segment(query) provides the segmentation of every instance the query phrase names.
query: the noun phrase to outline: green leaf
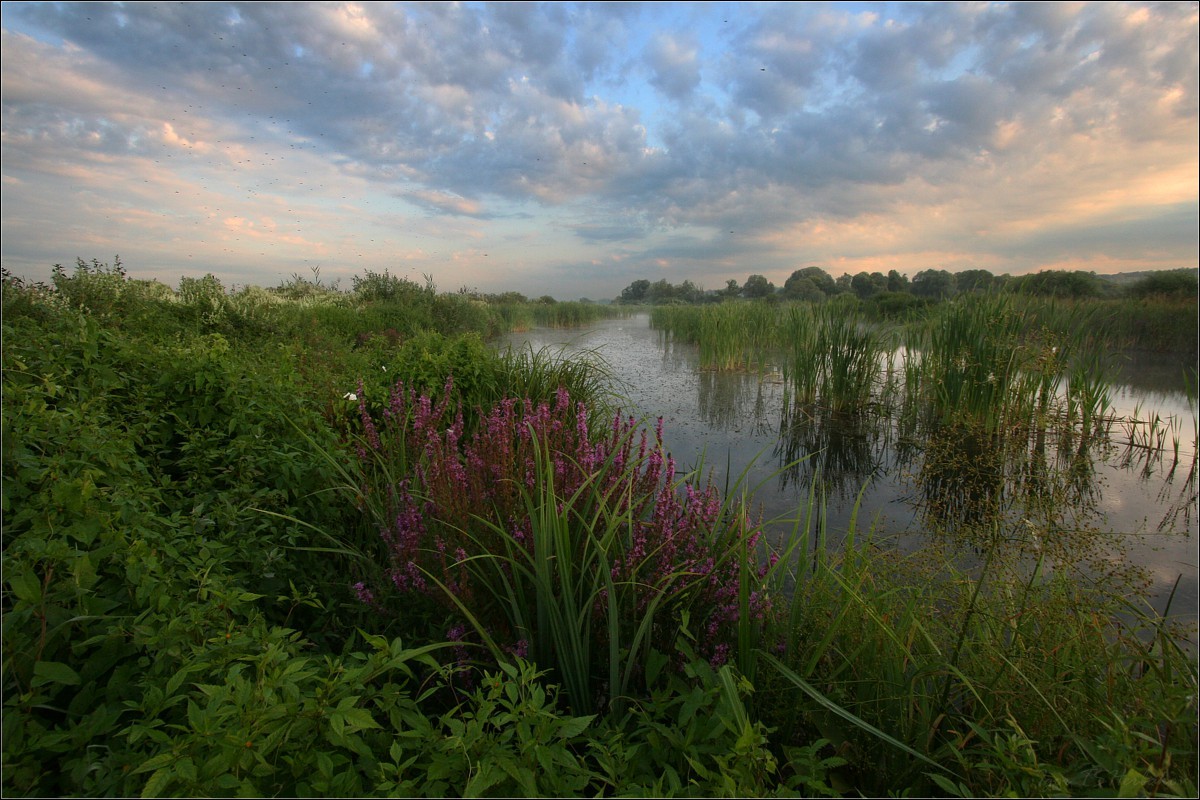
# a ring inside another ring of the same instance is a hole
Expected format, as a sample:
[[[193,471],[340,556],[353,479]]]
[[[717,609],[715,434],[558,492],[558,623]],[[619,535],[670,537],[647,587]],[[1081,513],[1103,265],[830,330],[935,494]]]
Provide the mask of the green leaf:
[[[14,593],[19,599],[29,603],[37,603],[41,601],[42,595],[42,584],[32,573],[25,572],[8,576],[9,583]]]
[[[78,673],[68,665],[60,662],[38,661],[34,668],[35,679],[33,685],[41,685],[52,683],[74,686],[81,684],[81,679]]]
[[[479,797],[490,788],[506,778],[506,771],[498,767],[496,763],[491,761],[485,761],[477,772],[471,777],[463,791],[463,797]],[[500,762],[502,767],[504,762]]]
[[[772,655],[765,651],[759,651],[762,656],[777,669],[782,676],[799,688],[820,705],[864,731],[944,772],[951,771],[941,765],[860,718],[828,698]]]
[[[961,784],[957,784],[945,776],[938,773],[925,773],[925,775],[935,782],[948,796],[955,797],[966,797],[970,795]]]
[[[176,763],[176,769],[181,779],[190,783],[195,783],[197,779],[197,772],[195,764],[192,758],[188,757],[183,757]]]
[[[153,773],[143,789],[140,796],[144,798],[161,797],[167,796],[164,790],[173,779],[173,773],[169,768],[163,767]]]
[[[375,729],[381,728],[367,709],[349,709],[341,713],[346,724],[350,725],[354,730]]]
[[[133,770],[133,774],[137,774],[159,769],[169,764],[173,763],[176,757],[174,752],[164,752],[152,757]]]
[[[576,737],[582,733],[596,717],[596,714],[580,717],[572,717],[564,719],[558,729],[557,734],[559,738],[568,739]]]
[[[206,732],[207,728],[203,714],[198,704],[197,704],[189,698],[187,704],[187,715],[189,724],[194,732],[201,733]]]
[[[1148,781],[1147,777],[1139,772],[1135,769],[1129,769],[1122,779],[1118,792],[1118,796],[1123,798],[1130,797],[1138,797],[1143,795],[1145,786]]]

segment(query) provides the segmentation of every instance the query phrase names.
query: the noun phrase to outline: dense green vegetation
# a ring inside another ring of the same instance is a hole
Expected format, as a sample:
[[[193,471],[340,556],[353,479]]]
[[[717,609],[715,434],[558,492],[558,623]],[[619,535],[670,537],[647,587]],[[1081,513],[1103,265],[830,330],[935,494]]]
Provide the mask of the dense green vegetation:
[[[1194,269],[1153,272],[1122,282],[1092,273],[1049,270],[1021,276],[995,275],[986,270],[967,270],[953,274],[944,270],[924,270],[911,279],[897,272],[846,274],[836,280],[818,266],[796,270],[779,289],[761,275],[750,275],[743,285],[731,279],[723,289],[705,292],[688,280],[675,287],[663,279],[653,284],[645,279],[632,282],[615,301],[619,304],[640,304],[657,306],[703,305],[740,300],[772,303],[805,302],[811,304],[838,303],[841,311],[858,310],[872,321],[902,322],[920,318],[927,310],[951,299],[988,294],[1018,295],[1034,320],[1053,326],[1068,318],[1103,325],[1108,347],[1175,353],[1194,358],[1198,351],[1197,301],[1198,271]],[[703,347],[707,337],[698,337]]]
[[[3,278],[3,788],[6,796],[422,795],[1129,794],[1195,796],[1196,657],[1180,647],[1182,633],[1144,607],[1134,587],[1103,585],[1033,565],[999,536],[970,543],[984,567],[968,571],[950,550],[901,555],[879,550],[862,529],[837,551],[827,548],[818,490],[792,520],[761,520],[742,482],[718,492],[701,467],[683,474],[661,448],[662,431],[619,413],[599,365],[530,352],[495,353],[486,338],[517,325],[575,323],[605,311],[597,305],[454,294],[369,272],[344,293],[298,277],[278,288],[226,291],[215,278],[183,279],[178,289],[129,278],[117,264],[81,263],[46,286]],[[1055,411],[1080,426],[1089,394],[1083,382],[1062,408],[1039,407],[1039,383],[997,413],[984,387],[1019,380],[1058,340],[1029,323],[1032,306],[953,306],[911,329],[933,355],[910,369],[938,371],[910,403],[924,424],[969,431],[982,442],[1027,440],[1030,415]],[[753,365],[781,326],[828,354],[820,364],[790,363],[788,376],[817,375],[794,402],[854,415],[881,404],[874,371],[884,350],[836,311],[851,298],[818,306],[734,302],[679,323],[750,339],[751,350],[713,344],[713,365]],[[1023,343],[1018,362],[1000,337],[971,338],[973,312]],[[1011,372],[976,374],[986,358]],[[1037,379],[1074,380],[1048,365]]]

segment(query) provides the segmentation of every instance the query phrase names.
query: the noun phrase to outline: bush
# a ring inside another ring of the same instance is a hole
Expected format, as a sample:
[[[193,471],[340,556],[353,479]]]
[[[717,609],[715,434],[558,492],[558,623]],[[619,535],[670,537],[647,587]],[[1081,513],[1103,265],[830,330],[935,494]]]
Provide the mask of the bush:
[[[1196,270],[1172,270],[1150,274],[1128,287],[1127,294],[1132,297],[1141,299],[1153,296],[1159,296],[1181,300],[1196,300],[1197,296],[1198,283]]]

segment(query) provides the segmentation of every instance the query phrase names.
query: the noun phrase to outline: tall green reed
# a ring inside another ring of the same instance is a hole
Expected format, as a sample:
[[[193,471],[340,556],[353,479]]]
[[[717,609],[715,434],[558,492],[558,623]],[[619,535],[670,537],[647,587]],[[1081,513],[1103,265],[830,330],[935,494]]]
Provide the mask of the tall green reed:
[[[675,340],[698,344],[700,365],[702,369],[724,370],[761,369],[765,368],[777,346],[777,331],[778,311],[773,304],[745,301],[733,301],[724,303],[699,306],[669,306],[657,307],[652,311],[651,324]]]
[[[817,405],[838,413],[861,412],[875,399],[877,390],[884,386],[884,358],[889,349],[880,331],[864,323],[856,312],[834,304],[821,305],[797,304],[788,308],[782,327],[784,376],[791,394],[791,401],[799,405]]]

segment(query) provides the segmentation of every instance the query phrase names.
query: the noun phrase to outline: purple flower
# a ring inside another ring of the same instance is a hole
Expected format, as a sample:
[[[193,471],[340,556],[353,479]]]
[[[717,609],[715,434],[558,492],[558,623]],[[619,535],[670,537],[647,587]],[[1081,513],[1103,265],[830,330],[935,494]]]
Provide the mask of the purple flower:
[[[352,586],[359,601],[365,605],[375,607],[375,601],[373,593],[367,588],[363,582],[359,581]]]

